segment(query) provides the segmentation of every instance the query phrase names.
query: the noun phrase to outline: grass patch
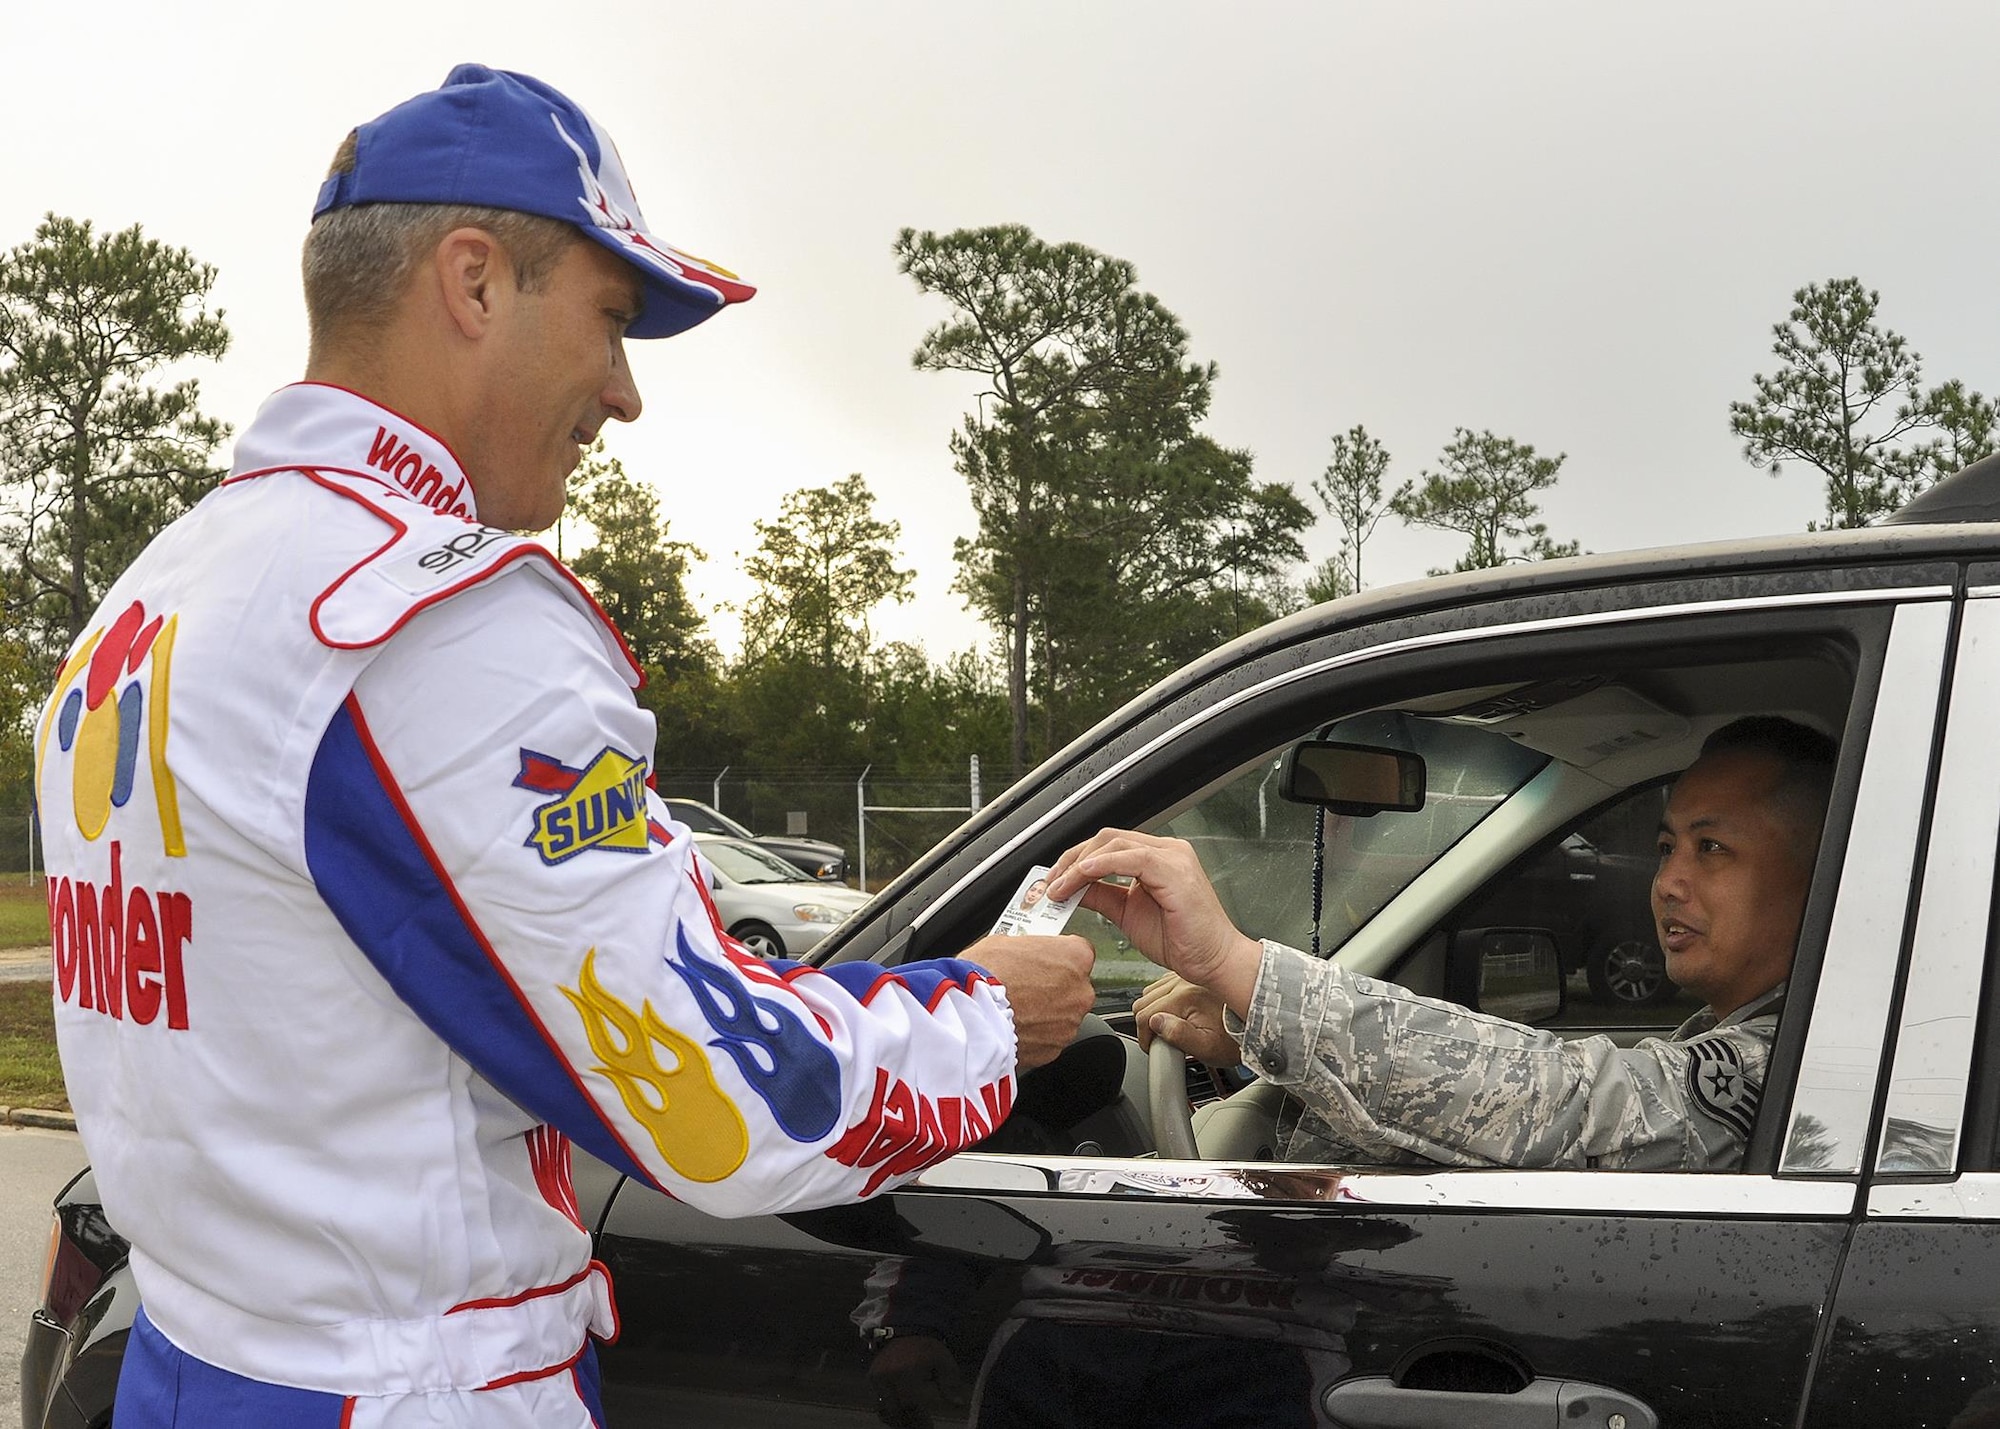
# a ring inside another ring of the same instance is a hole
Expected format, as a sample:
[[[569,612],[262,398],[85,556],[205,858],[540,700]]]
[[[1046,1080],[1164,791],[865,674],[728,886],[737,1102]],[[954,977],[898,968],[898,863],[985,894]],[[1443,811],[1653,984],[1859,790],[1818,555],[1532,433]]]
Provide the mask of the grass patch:
[[[31,886],[27,873],[0,873],[0,948],[49,945],[50,937],[45,883],[38,877]]]
[[[69,1107],[57,1054],[50,989],[43,980],[0,982],[0,1104],[66,1111]]]

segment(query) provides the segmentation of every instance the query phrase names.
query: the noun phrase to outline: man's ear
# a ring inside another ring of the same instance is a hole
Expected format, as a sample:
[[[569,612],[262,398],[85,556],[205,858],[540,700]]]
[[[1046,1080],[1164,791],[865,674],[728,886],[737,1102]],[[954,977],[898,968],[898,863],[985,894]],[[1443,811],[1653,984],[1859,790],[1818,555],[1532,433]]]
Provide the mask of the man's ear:
[[[482,337],[515,294],[514,274],[506,251],[488,231],[474,227],[462,227],[444,235],[432,252],[432,267],[447,318],[466,339],[475,341]]]

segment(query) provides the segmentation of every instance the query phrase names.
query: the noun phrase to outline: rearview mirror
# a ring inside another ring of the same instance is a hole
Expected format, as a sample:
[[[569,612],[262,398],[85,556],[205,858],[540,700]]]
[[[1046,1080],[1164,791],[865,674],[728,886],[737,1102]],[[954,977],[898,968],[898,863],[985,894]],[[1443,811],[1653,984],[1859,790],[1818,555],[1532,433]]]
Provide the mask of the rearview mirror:
[[[1416,812],[1425,806],[1426,766],[1420,754],[1388,748],[1325,740],[1306,740],[1292,747],[1285,756],[1280,783],[1282,797],[1294,802],[1319,806],[1336,813],[1365,817],[1384,811]]]

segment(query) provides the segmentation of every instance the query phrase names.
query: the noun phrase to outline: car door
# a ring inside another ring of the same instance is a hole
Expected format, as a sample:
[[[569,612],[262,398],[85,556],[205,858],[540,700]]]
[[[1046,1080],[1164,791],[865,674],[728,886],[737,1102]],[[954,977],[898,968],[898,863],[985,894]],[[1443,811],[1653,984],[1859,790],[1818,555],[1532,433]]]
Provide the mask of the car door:
[[[997,819],[950,846],[836,951],[888,960],[956,951],[989,922],[1021,871],[1103,824],[1166,825],[1255,755],[1354,709],[1506,680],[1511,670],[1749,662],[1768,649],[1840,647],[1851,673],[1840,770],[1766,1102],[1744,1171],[1727,1174],[1395,1169],[1192,1161],[996,1149],[961,1154],[878,1201],[842,1210],[724,1223],[628,1185],[613,1202],[600,1243],[619,1285],[624,1334],[603,1360],[613,1424],[1402,1424],[1793,1425],[1852,1220],[1922,823],[1952,610],[1950,569],[1826,572],[1795,582],[1710,580],[1505,601],[1337,630],[1167,695],[1116,737],[1057,765]],[[1412,981],[1434,956],[1439,902],[1424,895],[1441,862],[1415,874],[1332,938],[1348,957],[1396,948]],[[1489,838],[1493,876],[1523,850],[1543,792],[1533,781],[1495,807],[1491,828],[1518,821],[1523,841]],[[1486,846],[1470,836],[1452,847],[1460,870]]]
[[[1813,1388],[1808,1426],[1892,1423],[1912,1429],[1964,1429],[2000,1425],[2000,1203],[2000,988],[1994,925],[1996,839],[2000,839],[2000,746],[1991,729],[2000,689],[2000,592],[1976,571],[1955,656],[1950,709],[1907,972],[1892,1014],[1896,1031],[1890,1075],[1872,1122],[1852,1097],[1829,1160],[1844,1171],[1867,1161],[1874,1175],[1841,1275]]]

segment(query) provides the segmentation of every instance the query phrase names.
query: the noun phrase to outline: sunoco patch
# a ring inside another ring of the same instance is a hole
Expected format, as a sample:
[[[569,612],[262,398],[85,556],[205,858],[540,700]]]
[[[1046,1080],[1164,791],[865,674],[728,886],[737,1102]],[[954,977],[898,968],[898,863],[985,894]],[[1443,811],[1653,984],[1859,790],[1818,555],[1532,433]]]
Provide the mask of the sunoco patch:
[[[549,865],[556,865],[594,848],[640,854],[647,851],[650,833],[645,784],[645,762],[607,745],[583,768],[572,768],[549,756],[525,749],[520,750],[522,767],[515,786],[557,796],[533,810],[532,829],[525,842]]]

